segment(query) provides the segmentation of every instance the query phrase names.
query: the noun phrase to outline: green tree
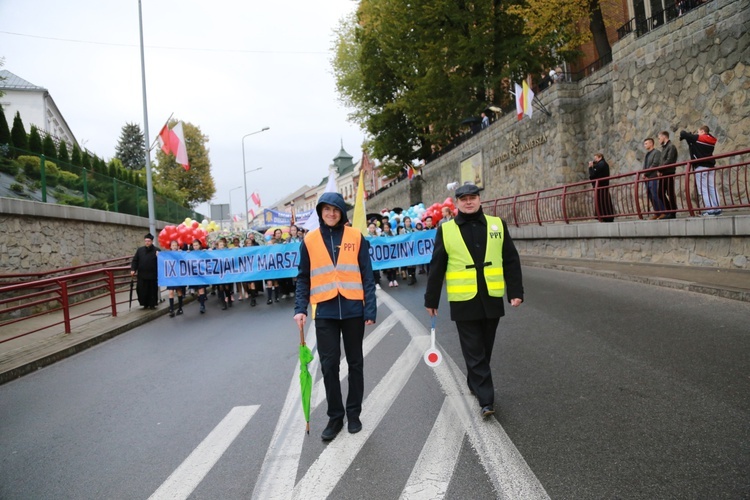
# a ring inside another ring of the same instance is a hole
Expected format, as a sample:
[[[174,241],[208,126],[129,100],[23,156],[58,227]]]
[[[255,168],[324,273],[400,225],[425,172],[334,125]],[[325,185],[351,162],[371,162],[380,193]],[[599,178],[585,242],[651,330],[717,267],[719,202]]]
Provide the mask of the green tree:
[[[26,150],[28,151],[29,147],[27,134],[25,130],[23,122],[20,116],[20,112],[17,112],[15,116],[13,121],[13,125],[11,131],[11,138],[13,146],[19,149]]]
[[[0,105],[0,144],[11,144],[11,134],[10,129],[3,110],[2,105]],[[2,96],[2,93],[0,93],[0,96]]]
[[[119,159],[124,167],[133,170],[142,169],[146,162],[146,146],[144,136],[139,124],[133,123],[127,123],[122,129],[121,134],[116,149],[115,157]]]
[[[82,165],[82,155],[81,151],[79,147],[76,143],[74,143],[71,155],[71,163],[76,166],[81,167]]]
[[[57,158],[57,149],[52,138],[49,134],[46,134],[42,142],[44,155],[49,158]]]
[[[461,133],[464,119],[477,116],[491,104],[507,107],[511,99],[507,92],[508,80],[514,78],[518,81],[530,72],[540,70],[551,62],[550,52],[524,34],[522,18],[508,11],[508,3],[497,0],[480,0],[472,2],[449,0],[361,0],[355,16],[344,20],[338,29],[333,68],[340,99],[355,110],[349,117],[369,134],[373,157],[399,165],[425,158]]]
[[[210,170],[211,166],[206,145],[208,137],[203,135],[199,127],[183,121],[183,129],[190,169],[186,172],[183,167],[175,162],[175,158],[171,155],[165,155],[161,150],[157,151],[156,157],[158,164],[156,171],[157,182],[166,189],[165,193],[174,192],[166,186],[172,186],[177,190],[183,193],[184,206],[191,207],[210,200],[215,195],[215,184]],[[176,123],[176,119],[169,124],[173,127]]]
[[[41,136],[36,126],[32,125],[30,129],[29,138],[29,149],[32,153],[43,154],[43,146]]]
[[[62,140],[61,140],[59,144],[59,146],[57,158],[62,162],[70,162],[70,157],[67,148],[66,142]]]
[[[88,151],[84,151],[81,155],[81,166],[84,168],[88,171],[89,171],[93,170],[91,161],[91,157]]]
[[[599,58],[611,55],[611,47],[607,36],[605,18],[601,8],[616,10],[619,4],[614,0],[525,0],[522,4],[511,6],[510,11],[519,15],[525,19],[524,32],[530,36],[533,41],[555,48],[556,54],[563,59],[573,59],[579,56],[579,49],[581,45],[593,39]]]

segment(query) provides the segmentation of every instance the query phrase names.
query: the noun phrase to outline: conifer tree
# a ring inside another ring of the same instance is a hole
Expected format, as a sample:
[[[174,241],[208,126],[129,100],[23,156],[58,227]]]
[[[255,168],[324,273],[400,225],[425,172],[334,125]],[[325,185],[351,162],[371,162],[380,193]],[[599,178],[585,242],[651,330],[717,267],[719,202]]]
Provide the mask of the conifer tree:
[[[0,107],[0,144],[11,144],[11,133],[1,104]]]
[[[74,143],[71,155],[71,163],[76,166],[81,167],[82,165],[82,158],[81,151],[78,145]]]
[[[43,143],[43,153],[46,157],[51,158],[57,158],[57,150],[55,146],[54,142],[51,136],[47,134],[43,140],[42,145]]]
[[[32,125],[30,130],[29,137],[28,148],[32,153],[41,154],[43,153],[43,149],[42,140],[38,130],[36,126]]]
[[[70,157],[67,148],[66,142],[64,141],[60,141],[57,157],[60,161],[65,162],[70,162]]]
[[[116,149],[115,157],[119,159],[125,168],[132,170],[137,170],[144,167],[146,160],[146,148],[144,136],[138,123],[127,123],[122,129],[121,134]]]
[[[81,166],[87,170],[90,171],[92,170],[91,158],[88,152],[89,151],[84,151],[81,155]]]
[[[13,122],[13,126],[11,131],[11,135],[12,145],[16,148],[28,151],[29,148],[28,139],[22,120],[20,116],[20,112],[17,112],[14,118]]]

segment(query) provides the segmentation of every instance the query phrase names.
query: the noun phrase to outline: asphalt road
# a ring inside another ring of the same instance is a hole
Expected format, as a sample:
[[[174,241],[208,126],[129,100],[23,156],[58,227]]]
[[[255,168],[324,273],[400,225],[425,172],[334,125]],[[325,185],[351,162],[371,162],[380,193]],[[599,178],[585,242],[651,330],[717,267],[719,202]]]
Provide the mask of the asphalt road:
[[[437,342],[445,361],[437,368],[429,368],[420,358],[429,345],[429,321],[421,304],[424,283],[381,291],[378,324],[366,330],[364,430],[356,436],[344,432],[328,445],[318,438],[327,420],[320,389],[314,389],[310,436],[305,435],[298,397],[297,338],[290,300],[270,306],[240,303],[222,312],[214,297],[204,317],[194,302],[180,318],[162,318],[0,388],[0,499],[242,498],[556,498],[565,499],[750,498],[750,304],[686,292],[573,273],[527,267],[525,274],[526,302],[502,319],[493,357],[497,413],[492,421],[482,422],[476,402],[466,391],[462,355],[445,303],[437,324]]]

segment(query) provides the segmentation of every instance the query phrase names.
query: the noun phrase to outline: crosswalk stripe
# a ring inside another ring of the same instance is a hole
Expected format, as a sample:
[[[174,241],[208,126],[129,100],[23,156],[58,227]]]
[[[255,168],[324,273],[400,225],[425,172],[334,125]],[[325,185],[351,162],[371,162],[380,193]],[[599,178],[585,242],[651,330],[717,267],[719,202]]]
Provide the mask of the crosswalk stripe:
[[[388,410],[421,360],[423,351],[429,346],[429,338],[425,337],[421,339],[413,339],[390,369],[373,390],[363,404],[362,420],[365,424],[362,431],[356,434],[349,434],[344,431],[333,441],[326,448],[310,467],[294,489],[293,498],[308,499],[327,498]]]
[[[445,362],[434,369],[434,373],[447,397],[448,401],[456,405],[456,410],[475,450],[499,498],[504,499],[513,499],[522,498],[532,500],[549,498],[545,490],[509,437],[498,421],[493,418],[485,421],[481,418],[475,398],[467,394],[465,376],[450,356],[444,355]],[[384,294],[381,298],[384,304],[392,310],[401,314],[401,321],[408,332],[414,337],[422,333],[426,334],[426,329],[415,316],[394,299]]]
[[[248,406],[234,407],[227,415],[183,462],[151,496],[148,500],[184,499],[188,498],[253,416],[260,406]]]
[[[304,419],[300,401],[299,362],[297,362],[282,410],[275,429],[254,488],[252,498],[259,499],[284,499],[289,497],[295,483],[299,461],[306,434],[303,425]],[[312,321],[306,334],[306,343],[310,349],[314,351],[316,344],[315,325]],[[313,362],[308,365],[309,372],[315,377],[318,371],[316,367],[319,362],[316,355]]]
[[[405,500],[414,499],[428,499],[435,500],[444,498],[451,480],[458,459],[465,434],[462,428],[456,427],[455,423],[461,419],[455,409],[455,405],[446,397],[433,427],[424,445],[400,498]]]

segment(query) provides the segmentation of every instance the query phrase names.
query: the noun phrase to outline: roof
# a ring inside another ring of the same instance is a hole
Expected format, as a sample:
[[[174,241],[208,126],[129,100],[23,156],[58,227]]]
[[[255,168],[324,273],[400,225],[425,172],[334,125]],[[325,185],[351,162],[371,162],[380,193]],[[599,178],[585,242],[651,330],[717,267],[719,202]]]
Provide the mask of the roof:
[[[11,90],[24,90],[47,91],[47,89],[33,84],[23,79],[7,70],[0,70],[0,88]]]

